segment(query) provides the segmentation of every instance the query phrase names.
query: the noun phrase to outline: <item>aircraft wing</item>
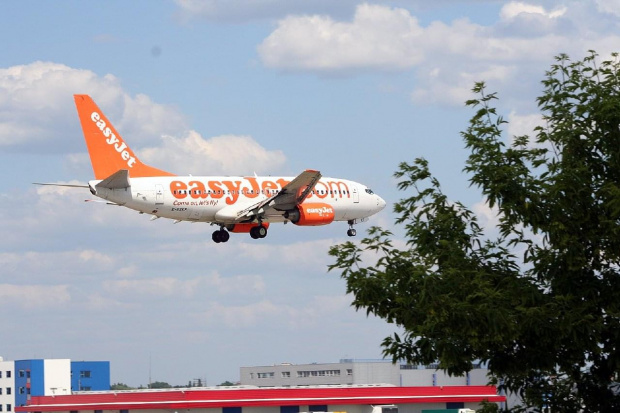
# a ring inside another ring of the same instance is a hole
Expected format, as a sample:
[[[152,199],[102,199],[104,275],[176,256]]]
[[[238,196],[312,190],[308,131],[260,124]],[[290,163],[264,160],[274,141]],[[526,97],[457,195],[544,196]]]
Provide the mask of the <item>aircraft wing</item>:
[[[296,177],[279,191],[279,193],[271,197],[262,196],[262,200],[245,208],[241,209],[236,205],[232,205],[221,210],[216,214],[216,218],[226,220],[234,220],[235,222],[246,221],[263,215],[270,210],[277,213],[289,210],[300,204],[305,200],[321,177],[321,172],[313,170],[306,170]]]

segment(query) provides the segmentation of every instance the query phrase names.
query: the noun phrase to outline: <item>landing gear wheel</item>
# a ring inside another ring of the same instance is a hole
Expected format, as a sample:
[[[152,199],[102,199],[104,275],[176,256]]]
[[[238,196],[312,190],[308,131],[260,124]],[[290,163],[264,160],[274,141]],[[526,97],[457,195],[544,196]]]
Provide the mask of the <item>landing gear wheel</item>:
[[[222,229],[220,230],[214,231],[212,235],[212,240],[216,243],[224,243],[228,241],[230,237],[230,235],[227,230]]]
[[[251,238],[256,239],[260,238],[259,237],[257,233],[256,232],[256,228],[258,227],[254,227],[250,229],[250,234]]]
[[[356,231],[353,227],[355,220],[348,220],[349,228],[347,231],[347,235],[350,237],[356,236]]]
[[[265,238],[267,235],[267,228],[261,225],[259,226],[253,227],[250,231],[250,236],[254,239]]]
[[[257,234],[259,237],[260,238],[265,238],[267,235],[267,228],[261,225],[262,226],[257,227]]]

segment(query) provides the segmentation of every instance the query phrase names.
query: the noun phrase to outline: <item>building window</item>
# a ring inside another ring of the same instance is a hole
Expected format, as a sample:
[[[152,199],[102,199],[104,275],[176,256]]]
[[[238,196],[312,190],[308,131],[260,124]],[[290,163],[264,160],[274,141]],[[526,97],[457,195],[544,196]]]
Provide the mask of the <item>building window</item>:
[[[284,378],[290,378],[291,376],[290,371],[285,371],[281,373],[281,377]]]
[[[0,371],[0,378],[2,378],[2,371]]]
[[[11,395],[12,394],[11,389],[12,388],[8,387],[6,389],[6,393],[7,395]]]
[[[23,370],[19,370],[19,374],[18,372],[20,378],[26,377],[25,376],[25,371]]]
[[[6,376],[7,378],[11,378],[11,371],[7,371],[6,374]]]
[[[328,376],[329,377],[340,376],[340,370],[316,370],[312,371],[297,371],[297,378],[314,377],[324,377]]]
[[[352,376],[353,374],[353,369],[347,369],[347,374],[348,376]]]
[[[25,394],[25,388],[23,387],[19,387],[19,394]]]
[[[80,377],[83,378],[90,378],[91,376],[91,371],[80,371]]]
[[[275,377],[275,373],[273,372],[264,372],[262,373],[257,373],[257,377],[258,379],[269,378],[273,378]]]
[[[250,373],[250,379],[254,379],[254,373]]]
[[[0,395],[4,394],[3,393],[3,391],[1,387],[0,389]]]
[[[7,412],[11,412],[12,410],[12,406],[11,404],[7,404],[6,406],[7,408]]]

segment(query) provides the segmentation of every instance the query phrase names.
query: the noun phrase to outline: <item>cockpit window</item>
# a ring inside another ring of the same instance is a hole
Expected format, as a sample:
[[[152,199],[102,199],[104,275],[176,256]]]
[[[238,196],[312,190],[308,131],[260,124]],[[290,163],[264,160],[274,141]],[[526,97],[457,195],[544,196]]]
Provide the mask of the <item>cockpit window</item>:
[[[366,187],[365,192],[369,194],[374,194],[374,193],[371,189],[367,188]]]

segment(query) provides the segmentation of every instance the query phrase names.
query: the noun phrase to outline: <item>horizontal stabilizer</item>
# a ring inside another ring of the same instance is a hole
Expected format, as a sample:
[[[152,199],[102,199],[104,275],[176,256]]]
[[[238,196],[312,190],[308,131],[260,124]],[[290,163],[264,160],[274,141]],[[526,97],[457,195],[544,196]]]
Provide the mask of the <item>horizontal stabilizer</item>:
[[[122,189],[130,187],[129,175],[129,171],[125,169],[121,169],[115,173],[95,185],[96,188],[118,189]]]
[[[35,181],[34,185],[47,186],[67,187],[78,188],[89,188],[88,185],[70,184],[49,183],[36,183]]]

